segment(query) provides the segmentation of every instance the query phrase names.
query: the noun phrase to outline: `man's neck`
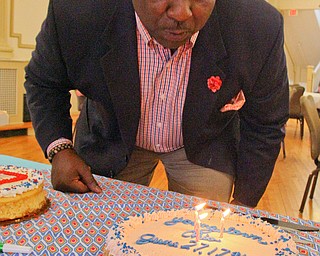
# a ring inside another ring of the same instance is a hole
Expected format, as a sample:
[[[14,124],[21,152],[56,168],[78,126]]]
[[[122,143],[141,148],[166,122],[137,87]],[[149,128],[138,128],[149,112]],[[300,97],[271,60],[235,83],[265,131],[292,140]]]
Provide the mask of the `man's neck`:
[[[171,53],[171,56],[175,53],[176,49],[170,49]]]

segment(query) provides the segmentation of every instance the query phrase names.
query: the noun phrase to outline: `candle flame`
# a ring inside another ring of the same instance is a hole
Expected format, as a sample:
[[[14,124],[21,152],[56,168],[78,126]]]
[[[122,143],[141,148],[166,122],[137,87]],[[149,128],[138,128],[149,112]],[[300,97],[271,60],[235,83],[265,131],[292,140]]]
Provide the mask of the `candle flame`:
[[[229,207],[227,210],[226,210],[222,213],[223,217],[225,217],[230,214],[231,210]]]
[[[199,219],[201,220],[207,217],[208,215],[207,211],[206,213],[203,213],[199,215]]]
[[[202,209],[206,204],[207,203],[203,203],[201,204],[200,204],[196,206],[195,205],[195,210],[198,211]]]

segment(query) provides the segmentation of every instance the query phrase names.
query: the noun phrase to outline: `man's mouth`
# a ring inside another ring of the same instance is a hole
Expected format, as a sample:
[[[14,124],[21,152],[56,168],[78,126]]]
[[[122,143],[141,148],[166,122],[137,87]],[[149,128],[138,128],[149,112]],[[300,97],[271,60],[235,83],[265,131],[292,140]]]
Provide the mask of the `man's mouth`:
[[[164,31],[165,33],[165,37],[167,40],[174,41],[182,41],[186,40],[189,36],[189,35],[188,31],[184,30],[172,30],[168,29]]]

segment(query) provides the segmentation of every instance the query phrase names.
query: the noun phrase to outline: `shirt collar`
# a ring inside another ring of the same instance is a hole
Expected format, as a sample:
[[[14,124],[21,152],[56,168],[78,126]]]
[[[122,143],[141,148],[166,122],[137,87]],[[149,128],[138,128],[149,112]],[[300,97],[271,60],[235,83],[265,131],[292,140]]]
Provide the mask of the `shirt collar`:
[[[139,17],[135,11],[135,13],[137,28],[138,32],[140,33],[141,37],[146,44],[150,47],[153,47],[154,44],[156,44],[160,45],[155,39],[151,37],[149,33],[145,27],[142,23]],[[198,31],[192,35],[189,41],[184,44],[186,45],[182,45],[186,48],[185,49],[193,48],[194,46],[199,33],[199,31]]]

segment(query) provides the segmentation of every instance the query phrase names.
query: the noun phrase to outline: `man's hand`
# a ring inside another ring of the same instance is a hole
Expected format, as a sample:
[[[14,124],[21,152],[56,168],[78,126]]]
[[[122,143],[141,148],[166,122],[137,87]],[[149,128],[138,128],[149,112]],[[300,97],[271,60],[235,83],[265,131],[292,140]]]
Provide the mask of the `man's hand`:
[[[51,181],[54,189],[65,192],[85,193],[91,191],[97,193],[103,192],[92,175],[90,167],[79,157],[74,149],[64,149],[56,154],[53,158],[52,162]]]

